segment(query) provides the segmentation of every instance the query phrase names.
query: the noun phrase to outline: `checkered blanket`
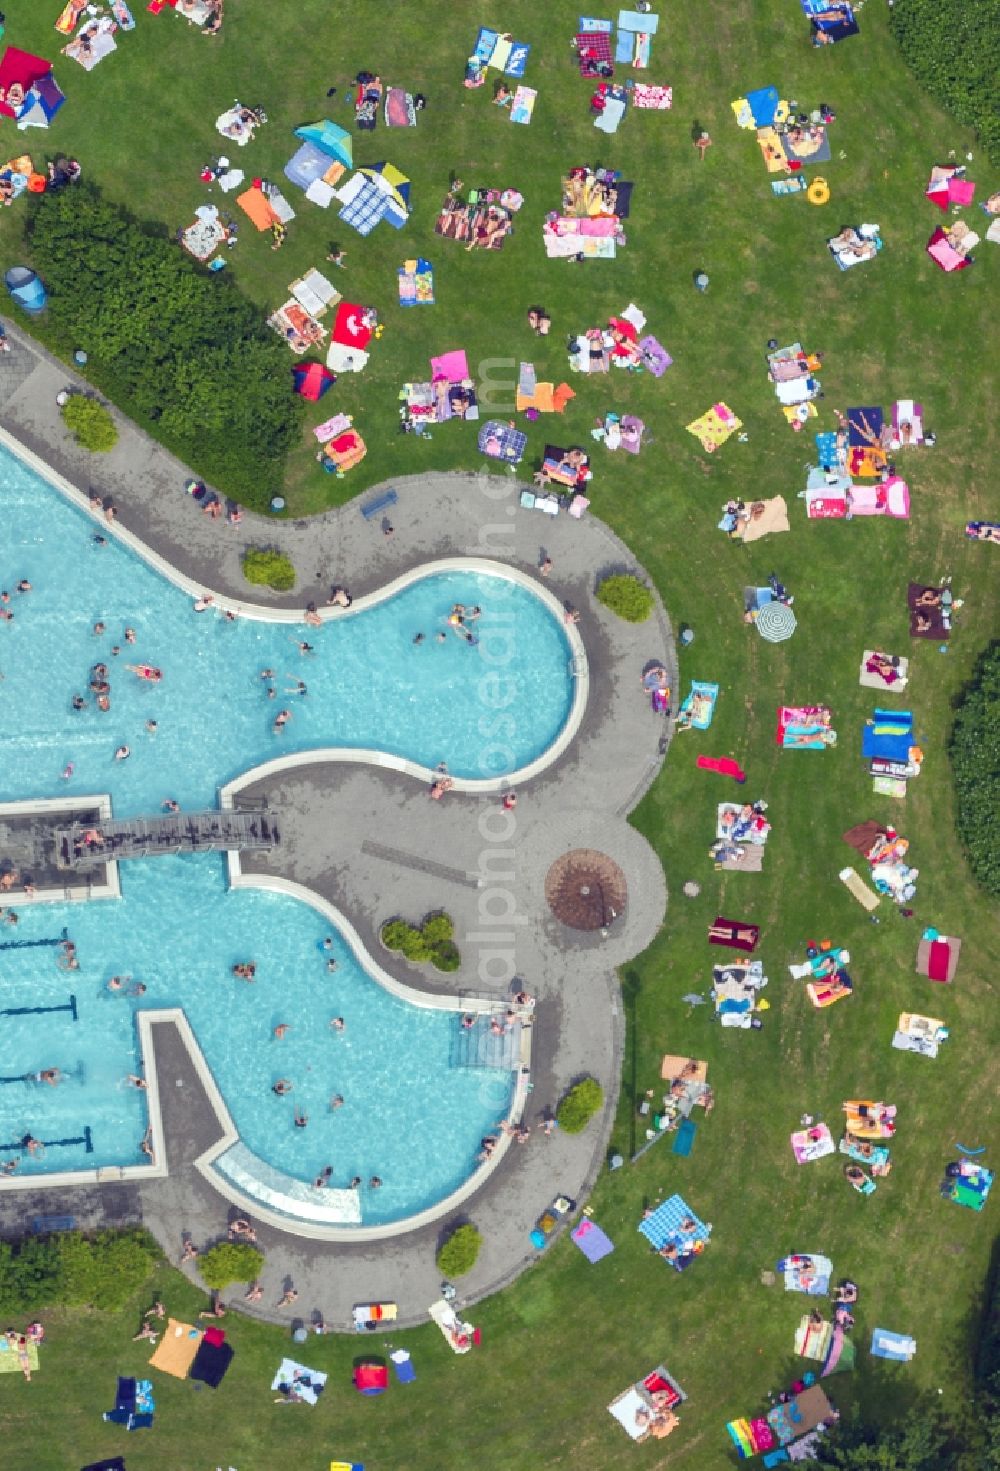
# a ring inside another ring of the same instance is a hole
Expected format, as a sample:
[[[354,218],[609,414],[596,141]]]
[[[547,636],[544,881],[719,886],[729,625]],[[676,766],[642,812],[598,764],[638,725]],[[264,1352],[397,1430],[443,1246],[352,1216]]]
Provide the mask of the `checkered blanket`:
[[[371,181],[367,179],[351,201],[344,205],[339,214],[339,218],[352,227],[362,236],[367,236],[385,216],[391,203],[391,197]]]
[[[527,436],[513,426],[495,421],[488,421],[478,433],[478,446],[480,451],[488,456],[514,465],[521,460],[527,443]]]
[[[576,45],[579,55],[580,76],[592,78],[598,75],[597,67],[598,63],[612,63],[612,57],[609,32],[584,32],[576,35]]]

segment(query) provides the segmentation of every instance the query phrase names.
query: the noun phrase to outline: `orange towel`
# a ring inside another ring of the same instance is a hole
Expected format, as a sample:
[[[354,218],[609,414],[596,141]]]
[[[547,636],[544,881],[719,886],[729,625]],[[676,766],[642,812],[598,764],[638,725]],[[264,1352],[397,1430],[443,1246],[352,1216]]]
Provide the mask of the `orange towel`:
[[[553,397],[553,408],[555,412],[562,413],[568,403],[576,396],[575,392],[567,383],[563,382],[554,390]]]
[[[262,191],[254,186],[236,198],[236,203],[248,216],[257,229],[262,232],[269,230],[280,221]]]

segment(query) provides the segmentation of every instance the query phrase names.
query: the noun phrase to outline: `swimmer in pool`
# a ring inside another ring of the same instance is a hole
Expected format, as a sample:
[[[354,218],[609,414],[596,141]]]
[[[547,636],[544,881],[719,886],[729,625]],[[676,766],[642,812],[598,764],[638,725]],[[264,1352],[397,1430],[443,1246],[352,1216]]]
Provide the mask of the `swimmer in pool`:
[[[325,1188],[329,1183],[332,1173],[332,1166],[326,1165],[321,1171],[314,1181],[314,1188]]]
[[[292,1091],[293,1087],[292,1083],[288,1080],[283,1078],[276,1081],[272,1086],[272,1091],[275,1095],[280,1097],[288,1094]]]
[[[343,1032],[346,1028],[346,1024],[343,1017],[334,1017],[330,1023],[330,1028],[338,1032]]]
[[[282,730],[292,718],[292,712],[287,709],[280,710],[273,723],[272,732],[276,734]]]
[[[289,1030],[289,1024],[281,1023],[274,1027],[272,1035],[277,1040],[282,1040],[286,1035]]]
[[[307,1126],[308,1122],[308,1115],[296,1109],[294,1115],[294,1126],[298,1128],[303,1128]]]
[[[109,980],[107,984],[107,989],[111,992],[124,992],[127,986],[131,981],[131,975],[114,975]]]
[[[330,1110],[333,1111],[342,1107],[344,1103],[343,1095],[337,1094],[330,1099]]]

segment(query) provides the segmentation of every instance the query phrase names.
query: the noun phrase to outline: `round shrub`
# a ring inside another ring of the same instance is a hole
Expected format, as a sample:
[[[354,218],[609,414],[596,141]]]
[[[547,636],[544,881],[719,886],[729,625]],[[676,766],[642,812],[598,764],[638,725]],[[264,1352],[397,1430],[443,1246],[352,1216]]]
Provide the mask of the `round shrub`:
[[[454,923],[450,916],[442,912],[430,915],[425,919],[421,929],[424,938],[431,946],[439,946],[453,939],[454,931]]]
[[[78,444],[93,452],[109,452],[118,441],[118,432],[111,415],[97,400],[81,394],[72,394],[62,406],[61,411],[64,422]]]
[[[246,580],[252,584],[267,586],[275,591],[282,592],[289,591],[295,586],[296,576],[294,566],[289,558],[277,550],[262,548],[249,548],[243,555],[243,573]]]
[[[460,951],[453,941],[446,941],[434,947],[430,957],[432,965],[440,972],[453,972],[459,969],[461,962]]]
[[[437,1267],[447,1279],[458,1277],[470,1271],[476,1262],[483,1239],[477,1228],[471,1224],[463,1224],[455,1229],[453,1233],[439,1246],[436,1259]]]
[[[653,609],[654,602],[651,590],[635,576],[623,574],[606,578],[598,587],[597,598],[599,602],[624,620],[634,624],[647,620]]]
[[[202,1279],[209,1288],[221,1291],[232,1282],[253,1282],[258,1278],[264,1261],[263,1254],[256,1248],[245,1243],[222,1242],[209,1249],[199,1260],[199,1269]]]
[[[382,942],[388,949],[401,953],[407,960],[417,964],[432,963],[439,971],[452,972],[458,969],[461,963],[460,953],[452,938],[454,931],[454,922],[445,912],[437,912],[426,917],[422,925],[418,927],[401,920],[392,920],[383,925],[380,933]]]
[[[559,1127],[566,1133],[577,1133],[582,1131],[603,1105],[604,1095],[601,1085],[594,1078],[585,1078],[572,1087],[560,1103],[557,1110],[557,1119]]]

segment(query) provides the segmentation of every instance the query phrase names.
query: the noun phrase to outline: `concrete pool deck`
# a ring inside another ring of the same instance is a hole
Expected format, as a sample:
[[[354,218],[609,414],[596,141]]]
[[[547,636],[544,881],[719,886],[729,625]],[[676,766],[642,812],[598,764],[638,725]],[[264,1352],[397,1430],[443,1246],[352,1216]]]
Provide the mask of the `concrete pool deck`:
[[[318,1311],[333,1328],[348,1329],[354,1302],[384,1299],[399,1303],[399,1325],[421,1322],[440,1291],[433,1250],[455,1219],[473,1219],[486,1238],[477,1266],[460,1284],[462,1302],[472,1301],[502,1287],[536,1257],[527,1233],[559,1193],[583,1202],[602,1166],[618,1090],[624,1026],[616,969],[652,941],[666,910],[666,886],[659,860],[626,818],[660,769],[672,725],[652,712],[639,680],[650,661],[662,663],[676,692],[673,640],[661,604],[646,625],[626,625],[596,603],[595,585],[611,571],[640,571],[627,549],[597,518],[546,517],[519,507],[520,482],[512,475],[430,474],[396,479],[391,538],[363,518],[356,501],[306,522],[274,521],[246,513],[237,528],[205,518],[183,490],[189,470],[116,413],[121,439],[110,455],[91,456],[73,446],[54,401],[60,388],[86,386],[9,324],[12,353],[0,355],[0,426],[83,493],[93,490],[116,505],[119,523],[194,584],[238,607],[246,589],[239,562],[247,545],[277,544],[294,560],[301,590],[267,599],[273,606],[299,609],[340,583],[358,597],[442,556],[488,557],[535,579],[543,550],[554,564],[543,586],[581,614],[578,626],[587,654],[590,690],[579,730],[565,753],[519,789],[516,811],[504,814],[497,797],[456,791],[430,803],[424,783],[402,771],[315,756],[245,779],[248,795],[265,795],[282,828],[282,849],[241,860],[242,881],[292,880],[345,912],[378,963],[415,988],[500,1000],[516,975],[537,999],[532,1040],[532,1088],[524,1114],[533,1132],[528,1144],[512,1147],[459,1213],[387,1240],[329,1245],[262,1223],[257,1236],[267,1253],[260,1316],[307,1319]],[[177,1261],[183,1231],[201,1247],[225,1234],[227,1220],[241,1213],[204,1178],[193,1163],[218,1139],[217,1120],[176,1026],[162,1022],[153,1031],[169,1175],[129,1186],[128,1202]],[[602,929],[575,932],[558,923],[545,901],[544,880],[551,863],[574,849],[598,849],[622,867],[629,903]],[[379,948],[378,929],[395,914],[415,920],[436,907],[452,914],[464,963],[454,975],[425,974]],[[597,1076],[607,1092],[605,1112],[582,1135],[543,1137],[537,1123],[579,1075]],[[123,1185],[59,1191],[60,1209],[97,1221],[104,1189],[120,1213]],[[42,1192],[0,1192],[0,1233],[13,1233]],[[274,1309],[288,1276],[299,1291],[295,1309]]]

